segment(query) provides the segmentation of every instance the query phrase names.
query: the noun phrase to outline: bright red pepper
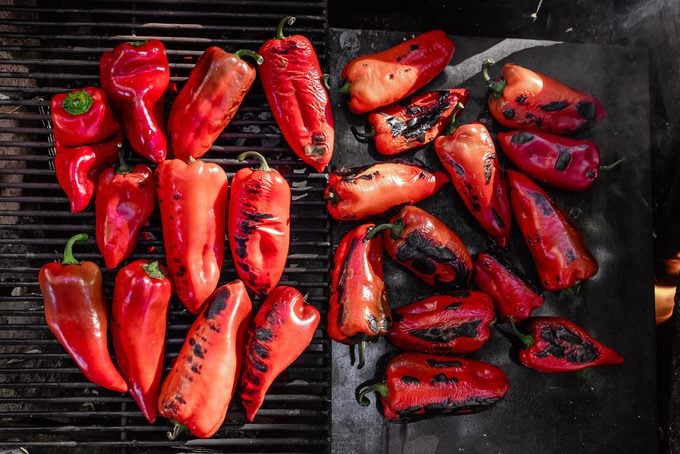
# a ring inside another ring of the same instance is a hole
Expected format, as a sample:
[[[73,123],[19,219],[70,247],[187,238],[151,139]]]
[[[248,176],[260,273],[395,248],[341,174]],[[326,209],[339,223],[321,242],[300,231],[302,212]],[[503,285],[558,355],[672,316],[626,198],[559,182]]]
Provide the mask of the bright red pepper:
[[[283,36],[283,25],[293,25],[295,17],[287,16],[282,19],[277,30],[276,39],[267,40],[258,51],[264,59],[258,70],[270,108],[285,140],[299,158],[319,172],[323,171],[332,158],[334,141],[334,122],[331,103],[315,49],[309,39],[301,35]]]
[[[383,162],[365,166],[338,169],[329,174],[329,181],[324,194],[327,204],[327,210],[334,219],[344,221],[357,220],[384,213],[390,209],[405,204],[413,204],[431,196],[450,180],[443,171],[431,171],[425,168],[422,162],[416,159]]]
[[[587,93],[574,89],[551,77],[511,63],[503,65],[500,80],[491,80],[487,70],[495,62],[488,60],[483,64],[483,75],[491,91],[488,101],[489,108],[492,115],[499,123],[510,128],[539,130],[560,134],[569,134],[587,129],[597,124],[606,116],[606,112],[598,99]]]
[[[73,255],[72,250],[74,243],[88,240],[88,234],[77,234],[70,238],[66,244],[62,262],[54,262],[43,265],[39,271],[38,280],[44,303],[45,318],[48,327],[85,375],[92,383],[117,392],[125,392],[128,388],[125,381],[116,368],[110,356],[107,339],[108,309],[104,296],[101,270],[94,262],[88,261],[78,262]]]
[[[184,425],[195,437],[210,438],[221,426],[238,383],[247,333],[251,318],[252,304],[245,287],[241,281],[237,280],[217,288],[191,326],[181,349],[169,373],[162,383],[158,404],[159,415],[170,419],[176,426],[169,438],[174,439]]]
[[[61,93],[54,96],[51,101],[51,111],[50,118],[52,122],[54,139],[64,147],[77,147],[83,145],[90,145],[108,141],[120,131],[120,125],[109,105],[106,93],[97,87],[88,86],[81,89],[73,90],[67,93]]]
[[[410,422],[441,415],[452,415],[473,413],[487,409],[505,396],[510,387],[507,377],[500,368],[484,362],[468,359],[419,353],[402,353],[393,357],[387,364],[384,381],[371,385],[363,385],[356,389],[356,400],[363,406],[368,406],[370,402],[366,396],[370,391],[379,393],[385,419],[391,422]]]
[[[509,241],[511,225],[511,211],[508,199],[507,189],[500,166],[493,141],[486,127],[479,123],[473,123],[459,126],[452,134],[438,137],[434,143],[435,152],[450,176],[453,184],[466,206],[482,227],[494,240],[499,247],[505,248]]]
[[[157,417],[157,406],[164,360],[167,313],[172,291],[171,281],[167,277],[164,269],[155,261],[150,263],[146,260],[137,260],[122,268],[116,275],[111,313],[111,331],[117,364],[128,385],[130,394],[137,403],[144,416],[150,423],[154,423]]]
[[[383,51],[358,57],[350,61],[343,69],[341,75],[344,84],[339,91],[349,94],[348,108],[355,114],[362,114],[393,103],[405,98],[435,78],[451,62],[456,46],[442,30],[434,30],[419,35]]]
[[[278,171],[270,168],[262,155],[253,151],[240,154],[237,159],[241,161],[252,156],[259,160],[259,167],[255,169],[243,168],[236,172],[232,180],[231,195],[228,202],[227,233],[236,271],[247,287],[259,295],[264,296],[277,285],[283,273],[288,254],[290,239],[290,217],[291,191],[288,183]]]
[[[224,250],[228,189],[228,181],[226,173],[219,165],[196,160],[188,164],[178,159],[162,161],[156,169],[157,195],[160,211],[166,260],[177,296],[192,313],[197,313],[205,301],[213,292],[217,286],[221,272]]]
[[[280,286],[270,292],[253,319],[245,349],[243,369],[241,375],[241,401],[246,411],[246,419],[251,423],[263,402],[266,393],[276,377],[298,358],[310,344],[320,320],[320,312],[313,306],[305,303],[305,299],[299,291],[292,287]]]
[[[205,50],[191,72],[187,81],[178,94],[172,105],[168,121],[169,134],[174,157],[186,161],[191,157],[197,159],[204,155],[234,117],[256,77],[256,70],[252,65],[241,58],[246,55],[253,57],[257,63],[261,63],[262,58],[254,52],[247,50],[239,50],[232,54],[228,53],[220,48],[213,46]]]
[[[163,118],[164,96],[169,84],[170,76],[169,63],[163,43],[155,39],[145,41],[120,43],[112,50],[104,53],[100,59],[100,82],[122,122],[126,137],[133,149],[140,155],[156,163],[160,162],[166,158],[168,150]]]

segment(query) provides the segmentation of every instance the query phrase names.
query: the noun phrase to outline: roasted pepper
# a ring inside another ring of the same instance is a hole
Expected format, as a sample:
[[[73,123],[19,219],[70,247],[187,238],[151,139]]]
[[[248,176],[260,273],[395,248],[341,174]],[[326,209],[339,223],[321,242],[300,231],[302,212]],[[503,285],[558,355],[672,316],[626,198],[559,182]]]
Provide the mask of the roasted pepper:
[[[72,250],[74,243],[88,240],[88,235],[83,233],[72,236],[66,244],[62,261],[44,264],[39,271],[38,280],[44,303],[45,318],[48,327],[85,375],[92,383],[117,392],[125,392],[128,388],[124,379],[116,368],[110,356],[107,337],[108,309],[104,296],[101,270],[94,262],[88,261],[78,262],[73,255]]]
[[[260,307],[250,328],[245,350],[243,369],[241,375],[241,401],[245,409],[246,419],[251,423],[263,402],[266,393],[275,379],[304,352],[311,342],[320,320],[320,312],[313,306],[305,303],[305,299],[299,291],[292,287],[280,286],[272,290]]]
[[[76,147],[84,145],[92,145],[108,141],[120,132],[120,125],[109,105],[106,93],[97,87],[88,86],[65,93],[61,93],[54,96],[51,101],[51,112],[50,117],[53,128],[53,133],[55,141],[66,147]]]
[[[355,114],[362,114],[393,103],[405,98],[432,80],[443,71],[453,57],[455,46],[443,30],[432,30],[400,43],[393,47],[377,53],[360,56],[347,63],[341,74],[343,85],[339,92],[349,94],[348,108]]]

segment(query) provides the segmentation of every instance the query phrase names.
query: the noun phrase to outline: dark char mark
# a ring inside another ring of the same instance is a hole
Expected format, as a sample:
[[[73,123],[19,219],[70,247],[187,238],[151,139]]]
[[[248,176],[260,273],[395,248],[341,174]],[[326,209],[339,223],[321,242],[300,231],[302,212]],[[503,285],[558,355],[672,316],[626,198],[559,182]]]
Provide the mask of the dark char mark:
[[[410,330],[409,334],[414,337],[428,342],[437,343],[447,343],[454,339],[461,337],[473,338],[477,335],[478,329],[481,323],[481,320],[474,320],[461,323],[460,325],[449,327],[433,327],[420,329]]]
[[[389,117],[385,120],[389,126],[392,137],[402,136],[408,140],[416,140],[422,143],[425,141],[427,132],[433,129],[445,111],[450,108],[451,104],[450,96],[448,92],[442,91],[436,101],[432,104],[423,108],[415,106],[410,106],[406,107],[406,117],[402,122],[401,118]]]
[[[504,110],[503,109],[502,113],[505,118],[509,120],[514,118],[515,114],[515,110],[511,108],[508,108]]]
[[[565,101],[554,101],[547,104],[541,105],[539,105],[539,109],[546,112],[552,112],[561,110],[569,106],[569,102]]]
[[[552,215],[555,213],[552,206],[548,200],[546,199],[544,195],[534,191],[529,191],[529,195],[537,206],[539,207],[543,215],[548,216]]]
[[[201,345],[197,343],[193,345],[193,347],[192,351],[195,356],[200,358],[204,358],[204,351]]]
[[[582,364],[591,362],[595,360],[600,356],[599,352],[591,342],[581,338],[562,325],[555,326],[544,326],[540,333],[540,337],[549,344],[542,351],[537,353],[537,357],[553,356],[559,358],[565,358],[567,362]]]
[[[448,377],[443,373],[439,373],[434,376],[432,380],[432,384],[440,384],[453,383],[457,383],[460,381],[455,377]]]
[[[570,148],[559,145],[557,145],[558,156],[555,163],[554,168],[557,171],[565,171],[569,165],[571,161],[572,157]]]
[[[427,358],[426,362],[428,366],[436,368],[443,368],[454,367],[458,368],[462,367],[462,363],[460,361],[454,360],[441,361],[435,360],[431,358]]]
[[[516,133],[512,135],[511,140],[512,143],[517,145],[522,144],[529,142],[533,140],[535,136],[528,132],[522,131]]]
[[[273,334],[269,329],[260,327],[255,332],[255,338],[260,341],[265,342],[271,341],[272,337],[273,339]]]
[[[209,320],[213,320],[217,316],[226,308],[226,303],[230,296],[230,291],[224,286],[219,288],[214,292],[209,301],[207,310],[205,312],[204,317]]]
[[[419,384],[422,382],[416,377],[406,375],[401,377],[401,381],[406,384]]]

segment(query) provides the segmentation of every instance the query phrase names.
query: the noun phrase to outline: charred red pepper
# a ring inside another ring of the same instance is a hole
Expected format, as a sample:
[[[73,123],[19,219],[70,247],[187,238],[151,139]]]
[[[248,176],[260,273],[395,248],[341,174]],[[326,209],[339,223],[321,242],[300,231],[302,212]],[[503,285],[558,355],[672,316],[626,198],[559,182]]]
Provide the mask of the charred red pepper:
[[[434,30],[419,35],[409,40],[400,43],[393,47],[380,52],[361,56],[350,61],[343,69],[341,75],[343,82],[339,92],[349,94],[348,108],[355,114],[362,114],[393,103],[405,98],[435,78],[448,64],[452,58],[455,50],[455,45],[442,30]]]
[[[245,350],[243,369],[241,376],[241,400],[246,412],[246,419],[251,423],[263,402],[266,393],[276,377],[298,358],[310,344],[320,320],[320,312],[313,306],[305,303],[305,299],[299,291],[292,287],[280,286],[271,291],[260,307],[250,328]]]
[[[432,286],[443,289],[451,289],[467,287],[471,277],[473,264],[471,256],[461,239],[439,219],[414,205],[406,205],[386,223],[378,226],[367,236],[370,238],[383,231],[385,249],[392,259],[408,269]]]
[[[492,80],[488,73],[489,68],[495,62],[488,60],[483,65],[483,76],[491,92],[488,103],[491,114],[500,123],[509,128],[538,130],[560,134],[569,134],[587,129],[597,124],[606,116],[606,112],[598,99],[590,94],[572,88],[553,78],[512,63],[505,64],[502,69],[501,76],[498,80]]]
[[[511,203],[514,216],[535,263],[541,284],[547,290],[557,290],[569,288],[579,281],[585,280],[595,275],[598,269],[598,264],[588,248],[583,236],[574,223],[538,185],[520,172],[508,170],[507,175]]]
[[[224,252],[225,230],[228,190],[228,181],[226,173],[219,165],[196,160],[188,164],[178,159],[162,161],[156,169],[157,195],[160,211],[166,260],[177,296],[192,313],[197,313],[205,301],[213,292],[217,286],[220,277]]]
[[[128,388],[125,381],[116,368],[110,356],[107,339],[108,309],[104,296],[101,270],[94,262],[88,261],[78,262],[73,255],[72,250],[74,243],[88,240],[88,234],[76,234],[67,241],[62,262],[45,263],[39,271],[38,280],[44,303],[45,318],[48,327],[85,375],[92,383],[117,392],[125,392]]]
[[[155,39],[121,43],[112,50],[104,53],[100,59],[100,77],[101,85],[122,121],[126,136],[133,149],[140,155],[156,163],[160,162],[166,158],[168,150],[163,118],[164,96],[169,84],[170,76],[169,63],[163,43]]]
[[[504,248],[508,245],[511,226],[511,211],[506,186],[493,141],[486,127],[479,123],[473,123],[459,126],[452,134],[438,137],[434,143],[435,152],[450,176],[453,184],[466,206],[482,227],[494,240],[499,247]]]
[[[390,209],[400,205],[416,203],[429,197],[439,190],[449,179],[443,171],[431,171],[425,168],[422,162],[416,159],[377,163],[371,165],[348,168],[341,168],[330,173],[329,182],[325,190],[324,196],[327,202],[327,210],[334,219],[344,221],[357,220],[384,213]]]
[[[187,161],[191,158],[199,158],[206,153],[233,118],[256,77],[256,69],[241,57],[246,55],[254,58],[257,63],[261,63],[262,57],[249,50],[239,50],[232,54],[225,51],[218,47],[212,46],[205,50],[192,70],[187,81],[178,94],[172,105],[168,121],[168,127],[172,150],[175,158]]]
[[[259,295],[264,296],[277,285],[283,273],[288,254],[290,239],[290,215],[291,191],[288,183],[278,171],[270,168],[262,155],[252,150],[239,155],[237,159],[241,161],[249,157],[255,157],[260,161],[257,169],[243,168],[236,172],[232,180],[231,194],[228,204],[227,231],[235,269],[247,287]]]
[[[386,368],[384,381],[370,385],[362,385],[356,389],[356,401],[363,406],[368,406],[370,402],[366,396],[369,392],[378,392],[385,419],[391,422],[410,422],[441,415],[454,415],[475,413],[490,407],[505,396],[510,387],[507,377],[500,368],[484,362],[468,359],[420,353],[401,353],[391,359]]]
[[[195,436],[201,438],[209,438],[221,427],[238,382],[247,333],[251,318],[252,304],[245,287],[239,279],[216,289],[188,331],[185,341],[169,373],[162,383],[158,404],[158,410],[160,415],[171,420],[176,425],[168,437],[174,440],[184,426]]]
[[[111,330],[117,364],[128,385],[130,394],[137,403],[144,416],[150,423],[154,423],[157,417],[157,405],[163,369],[167,314],[172,291],[171,281],[167,277],[164,269],[155,261],[137,260],[122,268],[116,275],[115,281],[111,314]]]
[[[287,16],[280,21],[275,39],[268,40],[259,48],[259,53],[264,59],[258,70],[270,108],[285,140],[299,158],[319,172],[323,171],[332,158],[334,141],[334,121],[330,99],[316,52],[311,42],[307,37],[301,35],[283,36],[283,28],[285,24],[292,25],[295,21],[295,17]]]
[[[334,255],[331,282],[327,326],[328,335],[332,340],[349,345],[352,358],[354,358],[354,345],[359,344],[359,358],[358,369],[364,366],[364,350],[366,341],[386,334],[391,324],[391,313],[383,278],[383,244],[382,235],[370,239],[366,237],[376,225],[364,224],[355,228],[343,236]]]

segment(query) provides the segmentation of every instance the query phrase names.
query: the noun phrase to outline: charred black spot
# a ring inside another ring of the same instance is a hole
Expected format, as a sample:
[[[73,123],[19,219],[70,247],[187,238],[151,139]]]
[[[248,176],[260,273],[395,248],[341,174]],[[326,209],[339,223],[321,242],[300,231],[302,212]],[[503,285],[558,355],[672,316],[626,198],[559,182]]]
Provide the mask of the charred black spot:
[[[247,219],[253,221],[261,221],[267,219],[271,219],[275,216],[269,213],[249,212],[248,213],[244,213]]]
[[[455,377],[447,377],[445,373],[440,373],[436,375],[435,375],[432,380],[432,384],[452,383],[456,383],[460,381]]]
[[[409,330],[409,334],[414,337],[428,342],[437,343],[447,343],[454,339],[464,337],[473,338],[477,336],[478,328],[481,324],[481,320],[474,320],[461,323],[460,325],[448,327],[433,327],[413,330]]]
[[[588,169],[585,174],[588,179],[594,179],[597,175],[594,169]]]
[[[599,357],[599,352],[592,343],[578,336],[562,325],[555,326],[544,326],[540,333],[540,337],[550,344],[547,347],[536,355],[540,357],[551,356],[559,358],[564,358],[569,362],[578,363],[582,364],[591,362]]]
[[[240,268],[245,272],[247,273],[250,272],[250,266],[245,262],[239,261],[238,264],[239,268]]]
[[[492,207],[491,210],[492,215],[495,223],[501,229],[505,227],[505,223],[501,216],[498,213],[496,209]]]
[[[172,196],[173,200],[181,200],[182,197],[180,193],[176,192],[175,194],[174,192]]]
[[[257,375],[252,373],[248,373],[246,378],[248,382],[249,382],[255,385],[259,385],[260,383],[260,377]]]
[[[255,369],[261,372],[267,372],[268,368],[267,365],[257,359],[251,356],[249,357],[250,361],[250,362],[254,369]]]
[[[596,114],[596,109],[594,103],[590,101],[580,101],[576,107],[577,111],[582,117],[586,118],[589,123],[595,120]]]
[[[186,402],[181,395],[177,394],[174,396],[174,400],[178,402],[181,406],[182,405],[186,404]]]
[[[186,360],[188,363],[192,363],[193,361],[193,357],[192,355],[188,355],[187,357],[186,355]]]
[[[539,105],[539,109],[543,111],[550,112],[558,111],[563,109],[569,106],[569,102],[565,101],[554,101],[547,104],[541,105]]]
[[[196,343],[195,339],[193,337],[189,339],[189,344],[190,346],[194,346]]]
[[[389,77],[387,78],[391,80],[394,79],[394,74],[390,74],[387,76]]]
[[[180,265],[176,273],[175,273],[177,277],[181,277],[185,275],[186,273],[186,268],[184,265]]]
[[[397,62],[400,62],[403,58],[402,56],[398,56],[396,59]]]
[[[515,98],[515,102],[520,105],[524,105],[525,104],[527,99],[527,95],[519,95]]]
[[[211,331],[219,333],[221,331],[219,327],[218,327],[213,324],[209,324],[208,327]]]
[[[451,99],[450,94],[446,91],[441,91],[439,97],[433,102],[425,106],[405,105],[403,113],[399,117],[391,116],[386,118],[386,122],[390,128],[390,132],[393,137],[401,136],[410,141],[415,140],[421,142],[425,142],[427,133],[435,127],[443,115],[451,106]]]
[[[538,192],[534,191],[529,191],[529,195],[537,206],[541,211],[543,215],[548,216],[552,215],[555,213],[551,204],[544,195]]]
[[[271,341],[272,337],[273,339],[273,334],[269,329],[260,327],[261,328],[256,329],[255,333],[254,334],[256,339],[260,341],[266,342]]]
[[[236,254],[240,259],[245,259],[247,255],[247,250],[248,236],[234,235],[234,240],[236,244]]]
[[[505,118],[509,120],[514,118],[515,114],[515,110],[511,108],[504,109],[502,113]]]
[[[419,384],[422,382],[416,377],[406,375],[401,377],[401,381],[406,384]]]
[[[433,274],[436,270],[436,263],[432,259],[428,257],[424,257],[420,256],[413,259],[411,263],[412,267],[418,272],[424,274]]]
[[[195,363],[192,363],[191,367],[191,371],[199,375],[201,374],[199,365]]]
[[[206,319],[211,320],[221,313],[226,307],[226,303],[230,296],[230,291],[224,285],[216,290],[210,298],[208,302],[208,306],[204,316]]]
[[[419,49],[421,47],[417,44],[412,44],[409,49],[411,51],[415,51]]]
[[[494,168],[494,163],[496,158],[496,154],[486,154],[483,159],[484,159],[483,165],[484,169],[484,173],[485,183],[487,185],[490,183]]]
[[[560,171],[565,171],[569,165],[571,161],[572,157],[570,148],[559,145],[557,145],[558,155],[554,167],[555,170]]]
[[[540,128],[539,129],[543,127],[543,118],[541,117],[535,117],[533,120],[533,122],[536,128]]]
[[[565,251],[566,264],[569,265],[575,261],[576,260],[576,256],[575,251],[571,248],[570,248]]]
[[[371,173],[369,174],[365,174],[358,177],[355,179],[359,179],[363,180],[368,181],[372,180],[376,175],[377,177],[377,173]]]
[[[529,142],[533,140],[535,136],[528,132],[522,131],[516,133],[512,135],[511,140],[512,144],[523,144]]]
[[[204,358],[204,351],[201,345],[202,344],[194,344],[193,347],[192,351],[195,356],[200,358]]]
[[[455,310],[459,309],[462,305],[462,302],[455,302],[445,307],[444,310]]]
[[[411,406],[413,407],[408,407],[398,412],[401,418],[408,421],[410,416],[423,411],[425,407],[421,406]]]
[[[442,368],[454,367],[458,368],[462,367],[462,363],[459,361],[455,360],[441,361],[430,358],[429,357],[426,361],[429,367]]]

